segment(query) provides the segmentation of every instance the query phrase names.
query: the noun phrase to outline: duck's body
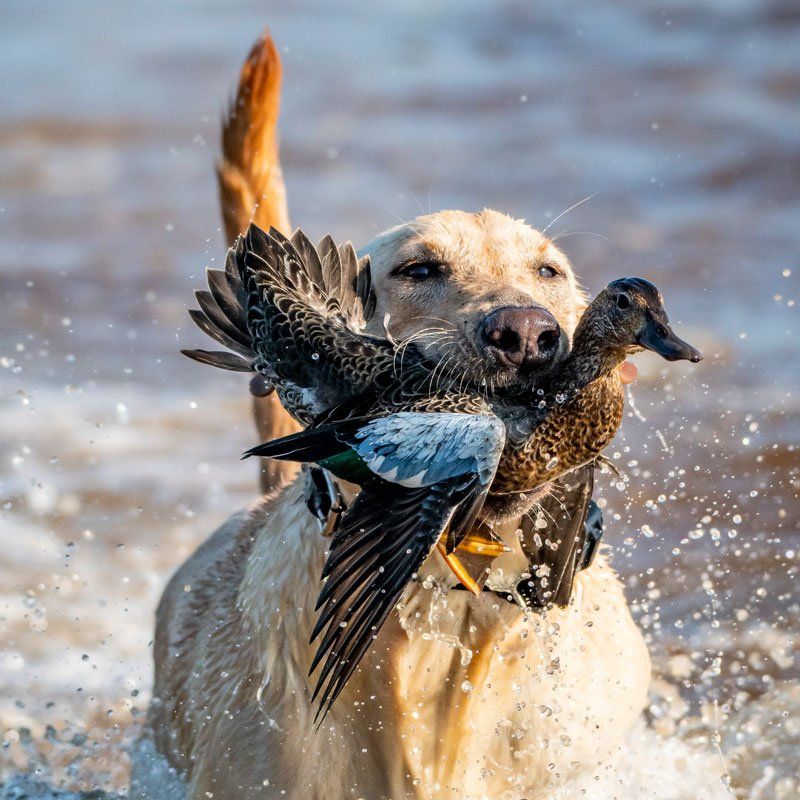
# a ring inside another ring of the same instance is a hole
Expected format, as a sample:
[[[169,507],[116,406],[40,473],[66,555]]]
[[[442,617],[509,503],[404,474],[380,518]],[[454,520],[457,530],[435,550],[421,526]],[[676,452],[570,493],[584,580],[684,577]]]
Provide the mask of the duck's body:
[[[315,248],[299,230],[290,241],[273,230],[269,235],[253,225],[231,250],[225,272],[209,270],[210,292],[197,292],[202,311],[191,313],[202,329],[240,354],[183,351],[195,359],[226,368],[259,372],[273,380],[284,407],[300,422],[317,428],[349,418],[371,419],[401,412],[497,415],[508,431],[492,491],[521,491],[535,488],[594,458],[611,441],[622,419],[624,390],[616,368],[630,352],[641,349],[631,335],[611,336],[614,320],[610,319],[611,295],[629,285],[631,281],[616,281],[588,306],[575,332],[573,348],[554,375],[528,391],[488,398],[479,387],[458,390],[436,383],[431,365],[413,344],[400,348],[390,339],[366,335],[364,328],[375,307],[367,260],[358,261],[350,245],[336,246],[328,236]],[[655,294],[652,299],[660,306],[660,296],[652,285],[632,279]]]
[[[188,352],[195,359],[226,368],[259,372],[275,383],[285,408],[309,428],[303,432],[253,448],[247,454],[319,464],[339,478],[362,487],[331,544],[318,606],[322,609],[312,637],[323,636],[311,670],[322,664],[316,691],[323,693],[320,708],[326,714],[408,583],[447,530],[447,554],[456,547],[478,517],[489,490],[508,493],[529,491],[595,458],[614,435],[622,419],[622,387],[615,370],[627,354],[646,345],[666,356],[665,343],[677,348],[675,358],[700,356],[668,330],[659,292],[645,281],[630,278],[612,283],[588,306],[576,330],[572,351],[544,388],[488,399],[478,388],[455,391],[434,381],[435,370],[415,347],[398,348],[391,339],[368,336],[363,329],[375,305],[367,261],[359,262],[349,244],[339,248],[327,237],[316,250],[299,230],[290,241],[277,232],[265,233],[253,225],[229,252],[225,272],[209,273],[210,294],[197,294],[203,312],[192,315],[202,329],[240,354]],[[644,340],[646,324],[661,328],[651,341]]]
[[[609,374],[598,377],[572,396],[551,394],[548,414],[532,423],[529,419],[515,420],[517,429],[522,428],[516,439],[509,434],[503,457],[492,487],[493,493],[511,493],[531,491],[557,478],[565,472],[596,458],[613,439],[622,421],[624,408],[623,382],[615,369]]]

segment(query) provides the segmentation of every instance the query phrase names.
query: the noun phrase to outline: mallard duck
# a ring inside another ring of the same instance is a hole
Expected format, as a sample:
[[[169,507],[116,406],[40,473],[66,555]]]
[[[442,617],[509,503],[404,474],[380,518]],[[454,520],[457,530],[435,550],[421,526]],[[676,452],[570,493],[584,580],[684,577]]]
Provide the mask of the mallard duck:
[[[229,369],[260,373],[274,383],[284,405],[308,430],[252,448],[246,454],[317,464],[339,478],[358,485],[361,490],[333,538],[317,607],[321,612],[311,638],[322,636],[310,671],[322,664],[314,694],[324,717],[408,583],[446,533],[443,551],[458,574],[452,552],[476,520],[489,490],[526,491],[593,459],[614,435],[621,419],[622,395],[613,370],[629,353],[646,347],[669,359],[699,360],[701,355],[671,332],[658,289],[640,278],[614,281],[589,305],[576,331],[573,349],[556,375],[535,392],[486,398],[482,391],[457,391],[435,384],[433,367],[413,345],[400,350],[392,339],[366,335],[365,326],[375,306],[367,259],[358,260],[349,243],[337,248],[328,236],[315,248],[299,230],[290,240],[272,229],[268,234],[252,225],[229,252],[225,272],[209,270],[209,291],[196,294],[202,311],[191,314],[202,330],[235,352],[182,351],[198,361]]]

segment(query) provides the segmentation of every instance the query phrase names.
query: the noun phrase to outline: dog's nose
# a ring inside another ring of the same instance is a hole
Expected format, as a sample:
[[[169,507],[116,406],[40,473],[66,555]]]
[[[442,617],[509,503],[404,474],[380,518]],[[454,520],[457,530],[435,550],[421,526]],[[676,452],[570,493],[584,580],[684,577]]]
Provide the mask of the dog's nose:
[[[525,366],[535,368],[547,366],[553,361],[558,350],[561,335],[560,326],[552,314],[542,307],[505,307],[497,309],[486,316],[482,323],[481,335],[485,349],[510,366],[518,368]]]

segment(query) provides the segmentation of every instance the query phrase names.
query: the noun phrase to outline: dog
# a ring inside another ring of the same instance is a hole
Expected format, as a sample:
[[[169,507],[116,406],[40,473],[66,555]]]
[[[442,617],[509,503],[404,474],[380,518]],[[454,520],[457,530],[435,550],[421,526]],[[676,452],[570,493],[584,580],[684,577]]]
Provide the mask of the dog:
[[[536,800],[586,785],[612,766],[645,703],[651,673],[647,647],[630,614],[621,585],[602,552],[575,577],[570,603],[543,611],[525,611],[495,594],[452,591],[452,578],[434,552],[407,591],[320,728],[315,728],[308,673],[314,648],[308,643],[327,543],[304,501],[304,480],[285,464],[267,465],[261,479],[270,492],[219,528],[173,576],[157,608],[154,695],[132,775],[132,798],[257,798],[295,800],[443,800]],[[413,339],[447,370],[494,387],[508,385],[535,371],[557,367],[558,353],[565,351],[586,301],[567,258],[543,233],[503,214],[488,209],[477,213],[443,210],[383,232],[359,252],[370,256],[378,307],[370,325],[400,341]],[[290,232],[276,139],[281,77],[279,57],[267,34],[256,45],[243,67],[237,96],[224,127],[218,174],[223,215],[229,242],[251,221]],[[539,498],[494,498],[489,509],[495,531],[509,551],[492,562],[491,586],[513,586],[527,566],[516,534],[521,518]],[[291,432],[296,426],[262,386],[255,401],[257,426],[262,441]],[[558,336],[560,346],[543,353],[538,335],[545,329]]]

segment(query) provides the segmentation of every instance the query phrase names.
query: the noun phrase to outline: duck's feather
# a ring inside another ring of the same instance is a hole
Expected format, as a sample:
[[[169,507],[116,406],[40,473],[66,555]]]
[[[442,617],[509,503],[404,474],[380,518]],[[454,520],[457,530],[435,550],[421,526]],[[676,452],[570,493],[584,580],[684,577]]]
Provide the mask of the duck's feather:
[[[313,698],[319,697],[317,719],[323,719],[376,636],[386,618],[399,599],[404,589],[430,553],[458,505],[478,481],[476,474],[467,474],[430,486],[415,488],[394,488],[386,493],[362,491],[345,515],[334,538],[324,572],[327,578],[318,603],[321,613],[312,635],[312,642],[322,635],[311,669],[312,674],[321,663]]]
[[[252,354],[250,337],[245,325],[240,325],[238,321],[231,321],[222,311],[211,293],[205,290],[196,290],[195,295],[203,315],[216,327],[241,345],[246,346]]]
[[[232,371],[243,372],[252,372],[252,367],[251,362],[235,354],[223,351],[208,351],[200,349],[189,350],[183,349],[179,351],[184,355],[200,363]]]
[[[385,480],[410,488],[435,484],[466,473],[476,473],[482,486],[488,486],[493,476],[505,442],[505,430],[501,421],[493,415],[481,414],[397,412],[371,421],[359,428],[348,441],[371,470]]]
[[[523,518],[522,527],[521,546],[530,563],[538,565],[538,574],[532,575],[526,588],[535,596],[537,606],[567,605],[583,550],[585,535],[584,523],[587,507],[591,499],[594,480],[594,463],[589,463],[562,476],[554,484],[552,489],[539,504],[536,513]],[[546,526],[540,527],[536,525],[537,514],[546,522]]]
[[[350,242],[338,247],[326,236],[316,248],[299,229],[289,239],[273,228],[268,233],[252,224],[229,250],[225,270],[208,270],[207,277],[209,290],[197,293],[199,309],[190,313],[194,321],[207,334],[242,357],[250,370],[262,373],[277,384],[278,391],[288,410],[306,424],[319,412],[369,388],[377,374],[392,374],[394,347],[388,340],[366,335],[363,330],[376,305],[368,259],[358,259]],[[194,360],[229,369],[244,370],[243,363],[209,356],[203,351],[185,351]]]
[[[487,414],[476,414],[399,412],[375,418],[349,417],[318,426],[251,448],[244,455],[319,464],[333,470],[338,477],[359,483],[357,476],[365,473],[391,485],[407,488],[429,487],[464,475],[475,475],[476,481],[468,506],[459,514],[447,547],[452,550],[480,510],[502,453],[505,439],[504,426],[498,418]],[[349,449],[360,465],[342,464],[348,473],[338,472],[330,460]]]
[[[353,418],[340,421],[334,424],[320,427],[314,427],[254,447],[244,452],[244,457],[256,456],[305,463],[322,461],[350,448],[345,438],[356,433],[359,427],[368,422],[369,418]]]
[[[217,324],[207,315],[202,311],[194,309],[190,309],[188,313],[198,327],[221,344],[246,358],[252,358],[253,351],[250,346],[241,343],[228,334],[226,330]]]

